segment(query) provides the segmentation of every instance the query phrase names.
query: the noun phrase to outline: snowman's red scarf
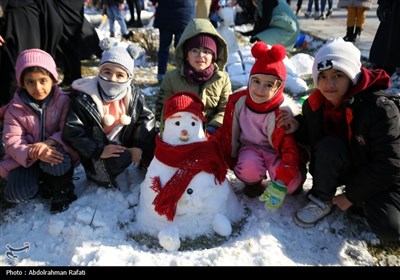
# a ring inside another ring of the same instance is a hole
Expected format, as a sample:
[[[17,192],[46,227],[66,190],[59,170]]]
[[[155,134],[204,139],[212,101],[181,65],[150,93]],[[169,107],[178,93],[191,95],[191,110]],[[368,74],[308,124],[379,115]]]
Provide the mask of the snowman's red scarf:
[[[152,178],[152,184],[151,188],[158,193],[153,201],[154,208],[157,213],[161,215],[165,215],[169,221],[173,220],[175,215],[177,204],[180,198],[195,175],[202,171],[213,174],[220,184],[224,181],[227,171],[227,166],[223,159],[222,150],[215,139],[209,139],[205,141],[188,144],[173,146],[166,143],[157,135],[156,142],[155,157],[160,161],[165,164],[172,167],[179,168],[162,189],[160,179],[158,176]]]

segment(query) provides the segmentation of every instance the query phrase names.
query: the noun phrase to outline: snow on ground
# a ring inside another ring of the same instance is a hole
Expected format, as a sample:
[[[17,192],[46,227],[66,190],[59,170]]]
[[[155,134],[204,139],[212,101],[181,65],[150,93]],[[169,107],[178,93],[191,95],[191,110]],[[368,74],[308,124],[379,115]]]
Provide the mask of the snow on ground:
[[[293,213],[306,202],[305,191],[301,194],[287,197],[281,208],[276,211],[266,210],[263,203],[256,198],[250,199],[240,193],[241,185],[230,172],[228,177],[238,192],[238,198],[247,210],[247,215],[241,222],[235,225],[232,235],[226,239],[218,236],[201,237],[183,242],[179,251],[169,252],[163,249],[157,244],[156,239],[136,232],[134,227],[135,213],[139,199],[140,182],[144,179],[144,174],[133,166],[118,177],[121,190],[100,188],[85,179],[81,165],[75,172],[76,192],[79,198],[65,212],[53,215],[49,214],[49,202],[40,198],[19,204],[14,208],[9,209],[3,214],[0,226],[0,266],[7,266],[299,266],[373,265],[375,260],[368,252],[365,240],[372,243],[377,242],[376,237],[369,230],[362,218],[355,215],[348,215],[336,210],[314,228],[304,229],[297,226],[292,220]],[[28,241],[30,249],[10,254],[10,248],[23,248]],[[305,185],[305,190],[310,187],[311,181],[309,177]]]

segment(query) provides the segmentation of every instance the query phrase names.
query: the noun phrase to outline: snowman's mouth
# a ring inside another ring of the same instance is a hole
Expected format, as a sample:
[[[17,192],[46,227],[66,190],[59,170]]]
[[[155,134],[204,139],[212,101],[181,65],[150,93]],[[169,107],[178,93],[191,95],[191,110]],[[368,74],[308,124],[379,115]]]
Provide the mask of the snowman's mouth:
[[[189,136],[180,136],[179,139],[180,141],[185,142],[189,140]]]

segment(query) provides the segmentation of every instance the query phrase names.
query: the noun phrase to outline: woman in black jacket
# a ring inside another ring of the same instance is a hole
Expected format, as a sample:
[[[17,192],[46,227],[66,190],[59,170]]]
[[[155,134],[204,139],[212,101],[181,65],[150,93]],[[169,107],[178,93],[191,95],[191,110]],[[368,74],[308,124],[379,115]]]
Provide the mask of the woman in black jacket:
[[[399,50],[400,46],[400,33],[398,29],[400,25],[400,1],[390,0],[378,0],[379,7],[378,5],[377,13],[380,23],[371,47],[369,59],[374,65],[374,67],[383,69],[391,76],[395,71],[397,67],[400,67],[400,54]]]

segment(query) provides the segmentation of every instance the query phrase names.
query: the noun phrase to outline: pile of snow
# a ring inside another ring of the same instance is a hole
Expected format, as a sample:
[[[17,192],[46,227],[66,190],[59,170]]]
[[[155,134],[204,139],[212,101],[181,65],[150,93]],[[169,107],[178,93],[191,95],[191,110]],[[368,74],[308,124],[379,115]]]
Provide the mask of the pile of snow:
[[[236,38],[234,26],[235,12],[234,8],[228,7],[223,7],[218,10],[218,16],[223,20],[219,24],[217,30],[227,43],[229,52],[226,70],[229,74],[233,88],[239,88],[247,85],[250,71],[255,61],[251,53],[251,46],[239,46]],[[305,92],[308,90],[307,84],[301,76],[307,74],[311,74],[313,59],[309,60],[310,56],[302,54],[298,54],[290,58],[287,57],[283,60],[287,70],[287,78],[285,87],[292,95],[296,96]],[[298,62],[302,63],[301,69],[297,69],[295,66]]]

